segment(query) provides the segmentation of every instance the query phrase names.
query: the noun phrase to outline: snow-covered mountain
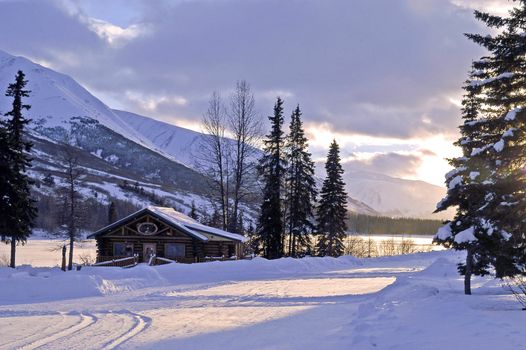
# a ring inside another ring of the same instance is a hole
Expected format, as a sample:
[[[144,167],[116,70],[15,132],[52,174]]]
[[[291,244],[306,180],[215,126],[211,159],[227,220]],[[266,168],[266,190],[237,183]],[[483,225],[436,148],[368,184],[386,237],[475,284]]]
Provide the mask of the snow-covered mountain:
[[[129,112],[117,110],[112,111],[123,120],[139,134],[141,138],[146,139],[153,147],[174,157],[177,161],[190,167],[195,167],[195,157],[198,151],[202,134],[198,132],[160,121]]]
[[[359,171],[346,168],[344,176],[348,192],[352,197],[366,204],[385,215],[424,218],[444,219],[450,217],[452,213],[447,212],[432,214],[436,207],[436,203],[445,196],[445,188],[433,185],[423,181],[407,180],[367,171]]]
[[[41,156],[36,156],[37,168],[43,173],[50,169],[58,171],[60,167],[58,146],[66,141],[86,153],[82,158],[86,163],[82,165],[99,177],[99,182],[112,178],[114,185],[128,177],[131,181],[138,181],[165,193],[177,193],[186,198],[184,202],[187,207],[193,195],[206,196],[203,176],[195,170],[195,156],[199,153],[200,133],[133,113],[111,109],[70,77],[34,63],[23,57],[17,57],[0,50],[0,90],[13,81],[17,70],[23,70],[29,82],[27,88],[32,91],[28,102],[33,107],[26,114],[33,119],[32,134],[38,140],[35,152]],[[442,188],[419,181],[403,180],[380,174],[358,172],[347,169],[346,178],[349,194],[349,209],[359,213],[374,215],[384,214],[396,216],[439,217],[431,214],[436,203],[445,192]],[[10,101],[0,93],[0,114],[8,110]]]
[[[48,128],[63,127],[68,128],[71,117],[88,117],[97,121],[101,124],[131,140],[147,146],[152,146],[144,141],[138,133],[107,106],[70,77],[37,64],[23,57],[12,56],[0,49],[0,87],[4,87],[13,82],[18,69],[24,71],[29,82],[27,87],[31,92],[28,102],[32,107],[28,114],[40,126]],[[1,93],[0,98],[0,110],[8,110],[10,101]]]
[[[27,89],[31,90],[30,98],[26,101],[33,107],[25,114],[34,121],[30,125],[30,135],[34,144],[32,176],[37,182],[35,189],[40,199],[45,201],[55,197],[63,177],[64,164],[63,160],[65,151],[73,153],[86,174],[86,180],[83,185],[82,194],[103,204],[114,199],[127,201],[140,206],[166,198],[165,204],[187,211],[193,202],[200,207],[208,203],[206,189],[206,178],[194,170],[176,161],[173,157],[159,149],[146,138],[139,133],[116,113],[71,78],[34,63],[24,57],[15,57],[0,50],[0,89],[5,90],[9,84],[13,82],[17,71],[23,70],[29,83]],[[11,100],[0,93],[0,113],[10,110]],[[50,177],[55,181],[50,185],[44,185],[49,181],[40,181]]]

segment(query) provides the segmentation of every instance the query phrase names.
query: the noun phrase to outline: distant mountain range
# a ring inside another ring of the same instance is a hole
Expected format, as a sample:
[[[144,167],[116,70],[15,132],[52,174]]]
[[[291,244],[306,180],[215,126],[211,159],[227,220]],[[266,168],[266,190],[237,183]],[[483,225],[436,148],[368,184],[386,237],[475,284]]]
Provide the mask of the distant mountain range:
[[[147,200],[121,188],[122,181],[138,182],[146,188],[168,198],[184,210],[188,210],[193,201],[206,208],[207,203],[206,178],[197,171],[194,160],[202,134],[197,132],[129,112],[111,109],[70,77],[39,65],[23,57],[16,57],[0,50],[0,89],[5,89],[13,80],[17,70],[23,70],[29,82],[28,87],[32,92],[29,101],[32,107],[28,114],[32,119],[31,134],[35,144],[35,166],[32,171],[34,177],[41,178],[50,173],[58,174],[62,167],[59,150],[66,143],[77,150],[81,156],[82,165],[90,174],[85,193],[98,193],[103,200],[115,197],[135,201],[140,204],[149,204]],[[354,171],[346,168],[345,178],[350,197],[349,209],[362,214],[422,217],[430,218],[436,204],[444,194],[444,189],[421,181],[404,180],[380,174]],[[8,111],[10,101],[1,93],[0,98],[0,112]],[[254,218],[258,209],[247,204],[247,210]]]
[[[436,207],[437,202],[444,197],[446,192],[445,188],[430,184],[423,181],[409,180],[397,178],[372,172],[345,169],[344,177],[348,191],[352,197],[368,205],[384,215],[390,216],[401,217],[429,218],[440,219],[451,217],[452,212],[445,212],[437,214],[432,214]]]

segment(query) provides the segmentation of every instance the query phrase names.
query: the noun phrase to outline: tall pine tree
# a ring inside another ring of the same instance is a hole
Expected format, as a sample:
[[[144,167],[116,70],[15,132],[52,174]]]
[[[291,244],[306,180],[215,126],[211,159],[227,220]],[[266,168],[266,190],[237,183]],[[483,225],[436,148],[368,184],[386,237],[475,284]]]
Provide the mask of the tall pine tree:
[[[288,231],[288,251],[289,255],[295,257],[302,251],[310,250],[311,242],[309,238],[315,227],[313,211],[317,193],[314,175],[314,163],[308,150],[308,141],[305,135],[301,119],[301,112],[299,104],[291,115],[290,133],[287,139],[286,148],[286,156],[288,165],[286,177],[286,204],[287,208],[285,218],[286,228]]]
[[[28,154],[31,150],[32,144],[26,139],[25,130],[30,121],[23,116],[23,111],[31,109],[29,105],[23,103],[23,98],[29,96],[30,91],[24,89],[27,83],[23,71],[18,71],[15,79],[15,83],[9,85],[5,95],[13,98],[12,109],[4,115],[8,118],[4,125],[7,132],[7,147],[8,151],[7,160],[9,164],[10,171],[6,175],[10,183],[7,189],[7,196],[9,204],[2,216],[0,227],[3,231],[2,236],[7,238],[11,245],[11,252],[10,267],[14,268],[16,265],[16,245],[19,243],[25,243],[32,230],[34,220],[36,216],[36,209],[30,195],[30,186],[32,182],[26,174],[27,167],[31,167],[31,159]]]
[[[320,194],[320,199],[317,212],[318,222],[317,232],[319,236],[317,247],[317,253],[321,256],[331,256],[336,257],[344,254],[344,243],[347,227],[345,221],[347,217],[347,194],[345,190],[345,184],[342,177],[344,172],[341,163],[339,147],[334,139],[330,146],[325,167],[327,175],[324,180]]]
[[[447,195],[437,206],[436,212],[442,211],[452,207],[456,207],[456,214],[453,220],[449,221],[440,229],[435,237],[435,241],[458,250],[467,250],[465,263],[459,263],[459,271],[464,277],[464,286],[465,294],[471,294],[471,275],[485,275],[489,273],[489,268],[492,263],[492,253],[487,249],[496,244],[492,240],[498,240],[498,236],[492,236],[490,229],[480,212],[486,203],[486,195],[493,184],[487,180],[492,168],[484,152],[478,151],[485,147],[486,143],[487,127],[478,119],[481,108],[479,95],[481,87],[471,83],[478,71],[472,70],[470,77],[464,87],[466,93],[462,102],[462,110],[464,122],[460,127],[461,136],[455,145],[462,149],[462,156],[448,160],[455,169],[446,174]]]
[[[467,34],[468,38],[488,50],[488,55],[473,63],[474,71],[468,85],[472,98],[478,105],[478,115],[463,124],[463,137],[460,141],[466,154],[455,164],[457,173],[447,179],[449,193],[438,209],[456,203],[465,191],[478,191],[482,199],[476,196],[469,210],[463,212],[437,234],[437,238],[465,245],[468,250],[468,260],[465,269],[474,268],[473,272],[488,265],[492,265],[498,278],[525,272],[525,237],[526,223],[524,219],[526,212],[526,174],[523,170],[526,166],[526,92],[523,88],[526,82],[526,1],[521,0],[506,18],[475,11],[475,17],[485,23],[488,27],[497,29],[494,35]],[[466,294],[470,291],[466,281]]]
[[[271,123],[271,130],[264,141],[264,156],[260,159],[259,170],[264,187],[263,190],[263,199],[257,231],[261,241],[263,242],[264,256],[269,259],[274,259],[282,257],[283,253],[283,230],[282,203],[281,199],[286,165],[284,158],[284,134],[282,128],[284,120],[283,115],[283,101],[279,97],[274,107],[273,116],[268,116]]]
[[[4,213],[9,213],[11,209],[11,199],[13,191],[12,187],[13,179],[13,173],[10,164],[12,150],[9,146],[9,141],[7,127],[5,121],[0,119],[0,197],[0,213],[2,213],[0,216],[0,236],[3,241],[6,240],[7,230],[9,226],[9,222],[7,214]]]

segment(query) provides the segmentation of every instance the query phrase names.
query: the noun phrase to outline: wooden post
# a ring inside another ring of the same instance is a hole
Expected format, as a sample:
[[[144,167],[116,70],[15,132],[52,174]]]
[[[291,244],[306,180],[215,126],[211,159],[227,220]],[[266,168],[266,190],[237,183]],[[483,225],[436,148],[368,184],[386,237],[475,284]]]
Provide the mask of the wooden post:
[[[62,264],[61,269],[64,271],[66,271],[66,245],[63,245],[62,250]]]

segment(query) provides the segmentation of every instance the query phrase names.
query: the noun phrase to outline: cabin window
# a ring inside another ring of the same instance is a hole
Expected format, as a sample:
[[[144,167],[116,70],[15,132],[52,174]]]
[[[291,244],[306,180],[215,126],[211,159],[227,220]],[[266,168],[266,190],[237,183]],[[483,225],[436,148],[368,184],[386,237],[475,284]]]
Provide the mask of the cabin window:
[[[186,255],[185,248],[185,244],[179,243],[166,243],[165,246],[165,257],[171,259],[172,259],[180,257],[185,257]]]
[[[114,243],[113,244],[113,255],[116,256],[125,256],[129,257],[133,256],[133,244],[131,243],[116,242]]]

